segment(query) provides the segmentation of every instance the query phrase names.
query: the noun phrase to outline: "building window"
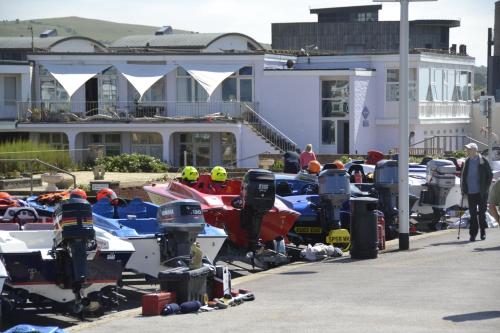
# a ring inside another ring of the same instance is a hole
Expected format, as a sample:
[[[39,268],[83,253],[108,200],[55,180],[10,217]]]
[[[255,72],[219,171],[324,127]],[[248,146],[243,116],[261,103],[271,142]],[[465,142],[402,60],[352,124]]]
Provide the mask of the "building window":
[[[177,89],[177,102],[206,102],[208,99],[208,94],[204,88],[194,79],[191,76],[187,71],[180,67],[177,67]]]
[[[141,98],[138,92],[129,82],[128,85],[128,95],[130,100],[137,101],[141,99],[141,102],[155,102],[164,101],[165,80],[163,79],[166,77],[163,77],[157,81],[145,92]]]
[[[443,72],[441,69],[437,69],[433,68],[432,70],[431,68],[431,100],[434,101],[438,101],[442,100],[443,96]]]
[[[187,165],[202,166],[207,167],[211,166],[211,137],[210,133],[179,133],[179,147],[178,154],[180,165]],[[186,156],[186,163],[184,163],[184,156]]]
[[[222,157],[222,164],[225,165],[234,165],[236,162],[236,140],[234,134],[230,133],[221,133],[221,137]]]
[[[387,69],[386,84],[386,101],[390,102],[399,101],[399,69]],[[416,68],[409,68],[409,76],[408,80],[409,88],[409,96],[408,94],[409,101],[416,101]]]
[[[115,108],[117,104],[118,97],[117,80],[118,75],[115,67],[111,67],[102,72],[101,76],[101,89],[100,94],[101,92],[100,100],[104,108],[108,107],[111,108]]]
[[[121,154],[121,133],[109,133],[105,134],[101,133],[89,133],[89,144],[95,144],[104,145],[104,150],[105,156],[115,156]]]
[[[131,133],[131,152],[145,155],[149,155],[157,158],[161,160],[162,158],[163,147],[163,143],[161,135],[157,133]]]
[[[39,67],[40,83],[40,99],[42,103],[47,105],[47,108],[49,108],[50,102],[65,102],[69,101],[69,97],[66,91],[58,81],[46,70],[44,66],[40,65]]]
[[[245,66],[238,71],[227,78],[222,82],[222,101],[232,101],[253,102],[253,67],[249,66]]]
[[[336,133],[336,128],[335,123],[337,123],[333,120],[322,120],[322,125],[321,123],[322,129],[322,144],[325,145],[330,145],[335,144],[336,140],[335,141]]]
[[[39,136],[39,140],[41,143],[45,143],[51,146],[53,149],[58,150],[69,150],[69,145],[67,135],[63,133],[40,133]]]
[[[4,104],[5,106],[9,106],[16,105],[17,93],[16,81],[16,77],[4,77]]]
[[[322,83],[322,117],[343,117],[349,114],[349,106],[348,102],[349,96],[349,82],[346,80],[335,80],[327,81],[325,79]]]

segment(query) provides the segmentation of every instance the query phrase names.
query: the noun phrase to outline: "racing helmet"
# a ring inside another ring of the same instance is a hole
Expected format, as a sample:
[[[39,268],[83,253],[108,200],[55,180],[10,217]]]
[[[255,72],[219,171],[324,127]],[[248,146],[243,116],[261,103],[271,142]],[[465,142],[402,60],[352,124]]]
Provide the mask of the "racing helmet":
[[[5,192],[0,192],[0,199],[4,199],[11,198],[11,195],[9,193]]]
[[[183,169],[182,173],[182,177],[181,175],[182,180],[187,181],[193,182],[198,180],[199,176],[199,174],[196,168],[192,166],[187,166]]]
[[[79,188],[75,188],[70,192],[70,196],[77,196],[81,198],[86,200],[87,199],[87,195],[85,191],[84,190]]]
[[[215,166],[211,171],[211,180],[217,182],[225,182],[227,179],[227,174],[226,169],[220,166]]]
[[[345,170],[345,167],[343,163],[339,160],[336,160],[332,163],[335,165],[336,165],[338,170]]]
[[[316,160],[311,160],[308,165],[308,169],[307,169],[309,173],[313,174],[317,174],[320,172],[321,168],[321,167],[320,163]]]
[[[108,198],[111,201],[115,200],[118,198],[115,192],[112,190],[108,188],[103,188],[98,192],[96,197],[97,201],[98,201],[104,198]]]

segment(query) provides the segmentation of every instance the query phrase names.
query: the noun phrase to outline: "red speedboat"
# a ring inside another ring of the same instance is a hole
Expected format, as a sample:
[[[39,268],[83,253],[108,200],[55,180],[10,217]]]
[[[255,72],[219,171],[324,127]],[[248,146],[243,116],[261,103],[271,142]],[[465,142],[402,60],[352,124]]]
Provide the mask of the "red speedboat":
[[[205,219],[209,224],[226,230],[229,239],[236,245],[242,247],[248,246],[247,233],[241,226],[240,221],[241,208],[238,202],[241,194],[241,181],[235,179],[229,180],[222,184],[211,181],[210,175],[201,175],[196,183],[188,185],[178,181],[173,180],[163,184],[155,184],[144,187],[152,202],[159,205],[175,200],[182,199],[193,199],[199,202],[203,210]],[[260,237],[263,243],[271,242],[279,237],[282,237],[287,240],[286,236],[300,214],[297,212],[288,208],[280,199],[276,198],[274,203],[274,207],[265,214],[263,218],[260,233]]]

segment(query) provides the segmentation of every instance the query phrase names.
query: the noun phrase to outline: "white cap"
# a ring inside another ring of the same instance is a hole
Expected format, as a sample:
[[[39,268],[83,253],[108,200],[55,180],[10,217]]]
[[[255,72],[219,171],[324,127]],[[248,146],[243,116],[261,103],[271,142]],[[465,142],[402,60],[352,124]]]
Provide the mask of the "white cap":
[[[476,150],[477,152],[478,148],[478,147],[476,143],[470,143],[464,146],[464,147],[468,149]]]

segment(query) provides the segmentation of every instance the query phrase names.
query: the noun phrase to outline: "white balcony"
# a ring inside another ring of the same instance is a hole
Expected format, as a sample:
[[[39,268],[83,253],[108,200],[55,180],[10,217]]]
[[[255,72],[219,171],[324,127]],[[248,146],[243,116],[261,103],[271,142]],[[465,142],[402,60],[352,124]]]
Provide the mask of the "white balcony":
[[[471,102],[420,102],[418,110],[418,118],[421,120],[468,120],[471,118],[472,104]]]

